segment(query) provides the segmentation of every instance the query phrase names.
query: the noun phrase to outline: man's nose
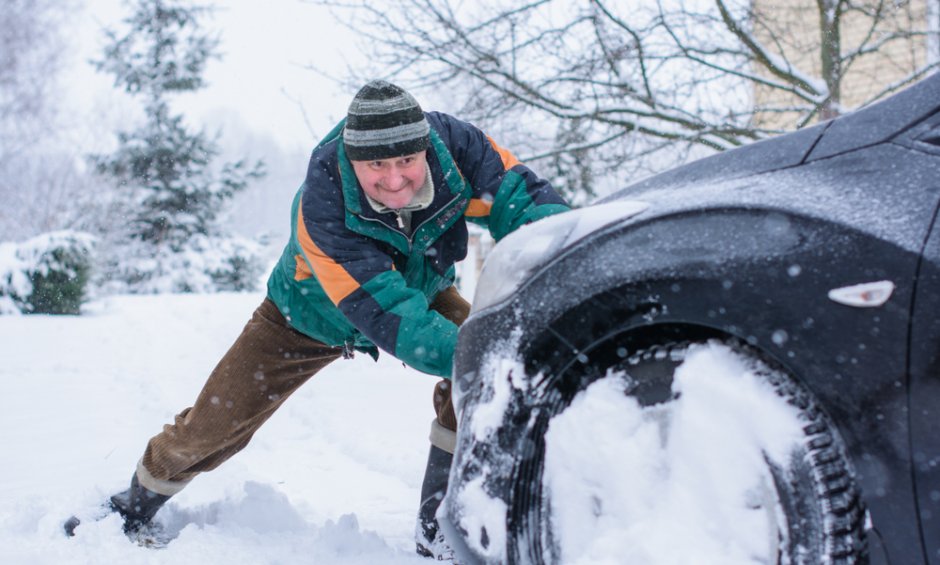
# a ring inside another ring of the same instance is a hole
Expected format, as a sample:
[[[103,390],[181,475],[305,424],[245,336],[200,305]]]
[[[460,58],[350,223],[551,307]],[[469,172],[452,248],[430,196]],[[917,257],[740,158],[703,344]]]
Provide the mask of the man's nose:
[[[387,185],[391,188],[396,189],[403,185],[406,180],[404,176],[401,172],[394,168],[392,168],[386,177],[386,181]]]

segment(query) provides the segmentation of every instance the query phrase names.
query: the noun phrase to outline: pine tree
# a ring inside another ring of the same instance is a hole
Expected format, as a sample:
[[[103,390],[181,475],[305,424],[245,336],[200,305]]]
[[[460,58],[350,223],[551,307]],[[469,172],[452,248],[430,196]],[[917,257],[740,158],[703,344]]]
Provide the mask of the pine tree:
[[[102,60],[94,62],[98,70],[114,75],[115,86],[141,101],[147,119],[135,129],[118,133],[119,148],[111,155],[93,157],[98,171],[114,180],[124,191],[129,207],[129,247],[112,260],[113,275],[127,283],[128,290],[142,292],[215,290],[212,281],[243,280],[247,277],[229,272],[217,261],[219,252],[238,254],[229,261],[231,268],[244,268],[246,245],[229,243],[220,250],[217,240],[226,238],[219,217],[233,196],[265,173],[261,161],[251,165],[244,159],[215,168],[212,163],[219,153],[218,145],[203,132],[190,131],[181,115],[171,111],[170,97],[204,88],[203,72],[209,59],[217,58],[218,40],[207,33],[200,22],[210,13],[207,7],[192,6],[181,0],[126,0],[133,14],[125,20],[125,34],[107,31],[108,42]],[[202,260],[197,256],[208,253],[218,254],[210,260]],[[222,282],[221,287],[231,289],[231,282]]]

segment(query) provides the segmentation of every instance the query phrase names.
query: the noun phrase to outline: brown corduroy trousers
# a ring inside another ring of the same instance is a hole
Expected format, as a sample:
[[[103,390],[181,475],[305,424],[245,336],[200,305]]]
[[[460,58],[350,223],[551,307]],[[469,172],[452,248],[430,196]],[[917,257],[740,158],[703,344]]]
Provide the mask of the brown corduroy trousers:
[[[169,496],[176,494],[196,475],[214,469],[247,445],[254,434],[290,395],[321,369],[341,356],[343,349],[326,345],[292,329],[272,301],[266,298],[256,310],[240,335],[212,372],[193,405],[177,415],[173,424],[165,425],[162,432],[151,438],[137,469],[138,482],[149,490]],[[461,325],[469,313],[469,305],[452,286],[437,297],[431,307],[456,324]],[[451,400],[449,381],[441,380],[435,388],[432,400],[439,425],[448,430],[456,431],[456,418]]]

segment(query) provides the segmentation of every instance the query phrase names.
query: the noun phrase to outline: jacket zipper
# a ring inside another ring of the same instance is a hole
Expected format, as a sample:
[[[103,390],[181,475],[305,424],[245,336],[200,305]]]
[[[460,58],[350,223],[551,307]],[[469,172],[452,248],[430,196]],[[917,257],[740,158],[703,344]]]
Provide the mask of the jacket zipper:
[[[403,232],[396,230],[384,222],[378,219],[368,218],[361,215],[356,215],[360,220],[372,222],[376,222],[388,229],[396,231],[405,237],[408,242],[408,250],[410,255],[413,244],[412,238]],[[446,210],[462,196],[458,194],[448,202],[436,213],[420,224],[411,233],[415,233],[428,222],[433,220]],[[354,343],[354,339],[347,338],[343,346],[343,352],[344,358],[353,358],[354,350],[350,342]],[[396,214],[400,228],[403,228],[401,217]]]
[[[362,221],[376,222],[388,229],[390,229],[399,233],[405,237],[408,243],[408,251],[411,252],[413,245],[413,238],[402,231],[395,229],[379,219],[368,218],[361,215],[357,215]],[[455,202],[460,199],[461,195],[459,193],[449,201],[436,213],[425,220],[414,229],[412,230],[412,234],[416,233],[427,223],[435,219]],[[398,226],[403,229],[403,222],[396,212]]]

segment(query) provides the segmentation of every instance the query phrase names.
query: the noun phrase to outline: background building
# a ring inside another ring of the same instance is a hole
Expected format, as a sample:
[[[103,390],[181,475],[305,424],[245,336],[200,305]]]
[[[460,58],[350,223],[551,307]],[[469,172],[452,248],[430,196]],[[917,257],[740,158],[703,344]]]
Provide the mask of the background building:
[[[928,64],[940,61],[940,0],[862,0],[850,6],[842,0],[752,0],[753,34],[761,43],[774,49],[772,56],[780,57],[787,65],[806,77],[819,77],[812,86],[831,95],[833,102],[831,111],[821,110],[810,122],[827,119],[874,101],[893,86],[913,82],[927,74],[919,74]],[[769,109],[755,115],[755,120],[765,125],[772,124],[783,130],[793,129],[793,124],[799,121],[797,112],[787,111],[788,105],[799,106],[804,102],[778,89],[757,85],[754,92],[755,106]],[[769,81],[775,79],[760,67]],[[827,50],[834,55],[827,57]]]

